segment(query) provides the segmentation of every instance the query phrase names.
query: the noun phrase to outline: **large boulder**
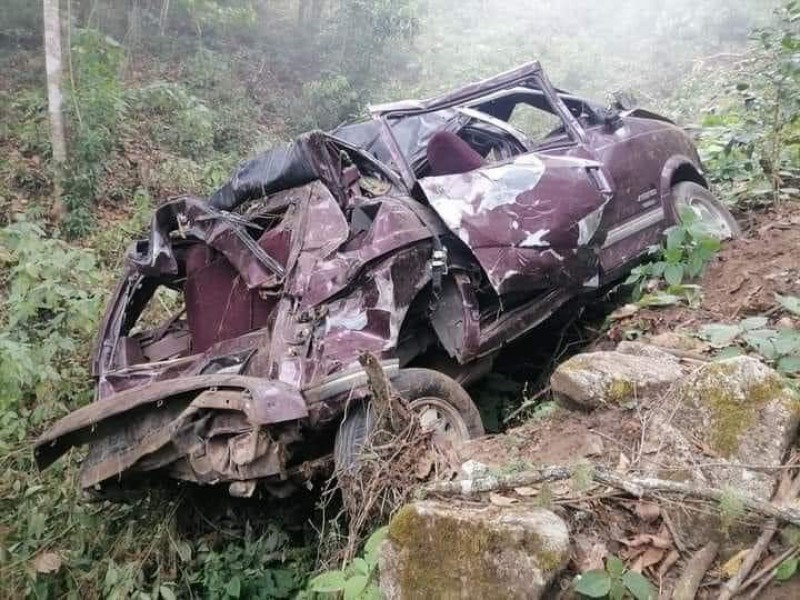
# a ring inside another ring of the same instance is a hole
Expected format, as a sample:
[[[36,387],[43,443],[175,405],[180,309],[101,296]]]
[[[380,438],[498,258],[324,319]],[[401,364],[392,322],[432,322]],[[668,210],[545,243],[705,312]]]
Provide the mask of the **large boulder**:
[[[605,406],[617,406],[656,392],[661,392],[682,376],[684,372],[678,359],[661,349],[643,344],[628,344],[615,351],[602,351],[578,354],[558,366],[551,377],[551,390],[560,402],[575,405],[587,409],[593,409]]]
[[[743,356],[705,364],[689,374],[671,390],[659,407],[647,431],[647,445],[659,448],[652,460],[652,471],[659,472],[659,465],[666,465],[666,470],[658,475],[691,480],[720,488],[730,488],[764,499],[771,497],[775,481],[774,473],[756,469],[780,465],[797,432],[800,415],[800,399],[779,374],[755,358]]]
[[[388,539],[381,548],[379,562],[382,597],[392,600],[411,600],[433,598],[484,598],[534,599],[541,598],[568,560],[570,549],[568,529],[563,520],[547,509],[488,506],[477,508],[430,501],[419,501],[403,507],[390,522]]]

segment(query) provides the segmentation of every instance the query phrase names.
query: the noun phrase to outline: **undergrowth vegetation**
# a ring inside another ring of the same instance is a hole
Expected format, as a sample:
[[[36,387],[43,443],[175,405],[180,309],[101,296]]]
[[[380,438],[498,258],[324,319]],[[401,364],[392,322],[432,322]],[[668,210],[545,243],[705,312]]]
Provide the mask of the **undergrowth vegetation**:
[[[704,225],[691,210],[685,210],[681,218],[681,223],[668,229],[663,244],[649,250],[654,259],[634,268],[625,283],[632,286],[632,297],[643,306],[670,305],[685,299],[690,305],[696,300],[699,294],[697,285],[691,283],[701,275],[705,267],[719,249],[721,245],[720,241],[709,232]]]
[[[797,199],[800,182],[800,3],[786,3],[771,24],[762,1],[706,3],[701,14],[652,3],[642,18],[635,8],[606,11],[595,2],[580,2],[580,11],[565,11],[559,2],[546,3],[532,27],[525,3],[504,3],[396,0],[346,2],[142,1],[123,11],[110,0],[71,2],[71,21],[66,23],[64,92],[69,154],[63,173],[56,173],[51,159],[41,53],[40,3],[6,0],[0,15],[0,45],[3,49],[0,127],[0,470],[0,598],[281,598],[352,591],[354,597],[374,596],[374,542],[348,566],[306,584],[315,567],[314,535],[301,527],[289,533],[264,505],[208,503],[184,489],[158,490],[124,502],[90,501],[78,492],[79,455],[75,452],[40,474],[34,463],[30,444],[44,426],[91,399],[90,352],[103,303],[112,288],[123,251],[147,224],[153,205],[167,196],[186,193],[205,195],[222,184],[238,160],[311,127],[329,128],[363,112],[366,102],[430,93],[540,57],[557,85],[598,95],[627,84],[643,95],[642,101],[702,125],[699,141],[709,177],[728,203],[742,209]],[[696,294],[693,281],[717,247],[688,220],[668,235],[654,262],[636,271],[631,281],[651,302]],[[753,351],[790,373],[800,370],[798,335],[760,322],[744,321],[701,332],[720,351]],[[498,429],[516,411],[521,385],[488,380],[482,393],[491,396],[487,426]],[[658,24],[651,38],[638,39],[636,49],[653,60],[633,60],[619,45],[639,17]],[[616,564],[596,576],[596,591],[631,583]],[[53,195],[61,178],[64,214],[52,214]],[[531,402],[524,415],[537,418],[553,405]],[[714,37],[698,24],[717,17]],[[742,39],[753,23],[760,25],[747,45]],[[495,28],[483,26],[489,18],[503,16]],[[797,308],[795,297],[780,301]]]
[[[757,29],[751,35],[750,51],[737,56],[723,72],[726,78],[715,104],[703,117],[700,150],[712,180],[728,201],[742,208],[798,198],[800,191],[800,60],[800,3],[789,2],[777,12],[775,22],[770,26]]]
[[[103,274],[98,268],[94,251],[72,247],[60,240],[46,237],[42,229],[33,223],[22,221],[0,229],[0,287],[5,291],[0,311],[0,409],[11,411],[35,402],[36,398],[47,399],[40,405],[47,407],[68,403],[85,402],[84,394],[88,387],[88,360],[87,343],[94,333],[104,293]]]

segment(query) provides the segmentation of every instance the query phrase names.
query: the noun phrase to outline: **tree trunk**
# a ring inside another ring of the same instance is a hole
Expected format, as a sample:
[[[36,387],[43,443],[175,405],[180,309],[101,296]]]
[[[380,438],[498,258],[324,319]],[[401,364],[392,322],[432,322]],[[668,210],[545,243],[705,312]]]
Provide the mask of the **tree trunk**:
[[[50,129],[53,161],[60,167],[66,160],[66,147],[62,107],[62,91],[61,87],[62,73],[61,34],[60,27],[59,0],[43,0],[44,41],[45,51]]]
[[[48,96],[48,109],[50,124],[50,136],[53,161],[55,165],[55,171],[53,197],[50,209],[50,216],[55,223],[60,221],[64,211],[61,196],[62,189],[61,180],[63,169],[63,165],[66,160],[66,145],[62,105],[62,65],[60,17],[59,10],[59,0],[43,0],[43,12],[45,59]]]

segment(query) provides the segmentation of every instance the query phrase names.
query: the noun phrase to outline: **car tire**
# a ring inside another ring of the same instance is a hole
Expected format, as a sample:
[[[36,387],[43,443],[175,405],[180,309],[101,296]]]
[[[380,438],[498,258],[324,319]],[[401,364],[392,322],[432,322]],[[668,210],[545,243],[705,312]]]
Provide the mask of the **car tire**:
[[[431,412],[437,413],[435,423],[443,428],[440,433],[451,435],[459,441],[475,438],[485,434],[479,411],[469,395],[455,380],[440,372],[427,369],[411,368],[400,370],[391,380],[392,384],[397,392],[408,401],[411,408],[419,413],[421,419],[426,419]],[[353,470],[357,466],[359,455],[375,421],[375,415],[368,402],[350,408],[341,423],[335,439],[334,450],[334,464],[337,472]]]
[[[672,218],[675,223],[680,223],[682,214],[685,209],[692,210],[702,223],[708,226],[714,236],[721,240],[734,239],[741,236],[741,229],[737,222],[726,206],[721,202],[706,188],[695,182],[688,181],[675,184],[671,190],[671,204]]]

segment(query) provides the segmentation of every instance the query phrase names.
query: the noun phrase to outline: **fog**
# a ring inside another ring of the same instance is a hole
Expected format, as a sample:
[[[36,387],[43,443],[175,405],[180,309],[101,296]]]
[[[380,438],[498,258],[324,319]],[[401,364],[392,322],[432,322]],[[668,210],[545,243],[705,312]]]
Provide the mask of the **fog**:
[[[670,99],[686,79],[703,73],[708,61],[744,52],[750,30],[766,23],[780,2],[772,0],[675,0],[668,2],[657,0],[531,0],[516,2],[489,0],[429,0],[421,5],[420,18],[422,26],[415,45],[418,51],[410,70],[418,92],[422,94],[440,90],[452,84],[512,67],[516,64],[534,59],[541,62],[557,86],[601,99],[612,90],[628,90],[653,103]]]

